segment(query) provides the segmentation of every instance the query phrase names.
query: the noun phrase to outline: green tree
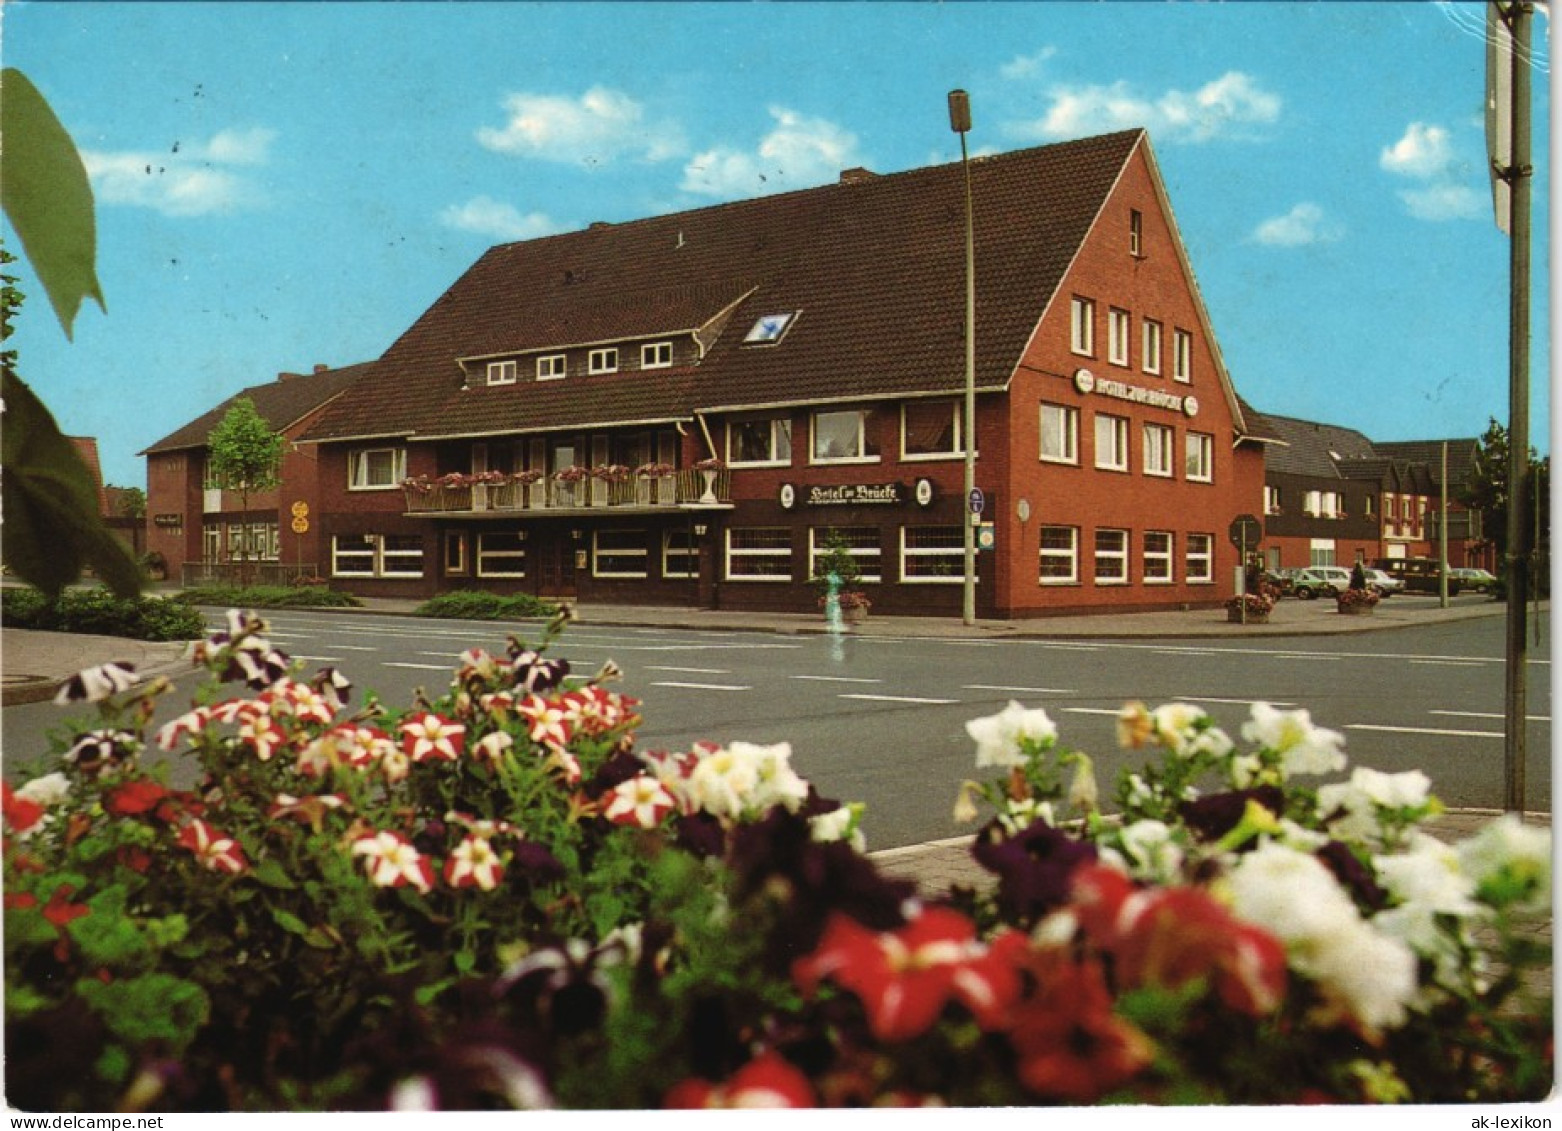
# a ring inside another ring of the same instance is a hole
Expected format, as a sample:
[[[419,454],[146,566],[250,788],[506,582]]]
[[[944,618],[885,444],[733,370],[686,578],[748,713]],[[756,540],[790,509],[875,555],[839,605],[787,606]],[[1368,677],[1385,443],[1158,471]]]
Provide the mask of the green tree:
[[[1462,503],[1481,512],[1483,536],[1496,547],[1499,558],[1507,558],[1507,521],[1510,497],[1509,482],[1510,443],[1508,429],[1491,417],[1487,430],[1479,440],[1470,477],[1460,497]],[[1531,494],[1528,522],[1531,547],[1545,545],[1549,532],[1549,459],[1538,459],[1533,447],[1528,454]]]
[[[0,350],[0,504],[5,516],[6,564],[25,580],[53,596],[78,579],[88,565],[121,597],[138,594],[145,578],[129,548],[109,531],[98,512],[98,493],[89,471],[44,404],[19,376],[15,350]],[[68,338],[81,303],[88,297],[104,305],[95,270],[95,222],[90,184],[75,145],[41,94],[21,72],[9,67],[0,72],[0,134],[5,140],[5,175],[0,180],[0,203]],[[9,338],[24,297],[8,267],[16,258],[0,247],[0,341]]]
[[[147,506],[147,499],[144,491],[140,487],[118,488],[121,492],[119,499],[119,516],[134,519],[141,519],[145,517]]]
[[[250,585],[248,533],[249,498],[253,492],[271,489],[277,487],[286,441],[263,418],[248,397],[240,397],[232,403],[222,419],[208,437],[210,472],[224,488],[239,493],[246,536],[242,542],[241,559],[242,584]]]

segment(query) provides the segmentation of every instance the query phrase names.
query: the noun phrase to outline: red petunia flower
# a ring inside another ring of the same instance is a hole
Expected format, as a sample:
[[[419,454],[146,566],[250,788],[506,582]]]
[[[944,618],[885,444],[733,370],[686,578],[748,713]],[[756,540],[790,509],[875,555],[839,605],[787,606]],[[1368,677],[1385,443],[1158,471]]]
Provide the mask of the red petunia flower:
[[[41,823],[46,811],[44,806],[30,799],[16,796],[8,784],[0,783],[0,815],[9,829],[20,834],[30,833]]]
[[[178,835],[177,843],[193,852],[201,863],[209,869],[236,875],[247,871],[250,866],[240,844],[233,838],[215,829],[204,820],[194,819],[182,827]]]
[[[951,997],[964,1005],[984,1028],[996,1027],[1022,988],[1016,963],[1028,946],[1024,935],[1007,931],[987,946],[977,941],[974,925],[959,912],[932,906],[900,930],[880,934],[837,912],[828,922],[818,950],[793,964],[793,979],[806,994],[827,979],[854,993],[863,1003],[871,1031],[882,1041],[914,1038],[934,1024]]]
[[[169,795],[169,791],[158,783],[143,779],[127,781],[109,793],[104,802],[105,810],[112,814],[123,816],[139,815],[156,809]]]
[[[402,747],[413,763],[432,760],[456,761],[462,752],[465,739],[465,726],[450,721],[432,712],[422,712],[401,723]]]
[[[807,1076],[775,1052],[767,1051],[746,1064],[724,1083],[718,1084],[699,1078],[686,1080],[673,1087],[665,1096],[663,1106],[667,1109],[733,1109],[806,1108],[816,1106],[815,1096]]]

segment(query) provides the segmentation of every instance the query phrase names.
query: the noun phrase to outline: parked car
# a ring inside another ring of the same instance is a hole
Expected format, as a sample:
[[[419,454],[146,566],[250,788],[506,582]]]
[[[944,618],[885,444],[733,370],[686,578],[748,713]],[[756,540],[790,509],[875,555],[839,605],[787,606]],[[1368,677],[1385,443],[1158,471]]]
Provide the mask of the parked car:
[[[1405,582],[1405,593],[1440,594],[1442,565],[1434,559],[1421,557],[1397,559],[1381,558],[1373,562],[1373,567]],[[1455,570],[1448,570],[1447,593],[1453,597],[1459,593],[1464,583]]]
[[[1406,584],[1404,580],[1395,578],[1381,570],[1373,568],[1364,569],[1369,587],[1381,597],[1388,597],[1404,591]]]
[[[1450,578],[1457,578],[1462,586],[1477,592],[1489,592],[1498,579],[1490,572],[1481,568],[1453,568],[1449,570]]]
[[[1278,570],[1264,570],[1262,577],[1264,583],[1274,588],[1277,594],[1282,597],[1293,594],[1293,571],[1288,569],[1280,569]]]
[[[1316,566],[1297,569],[1293,574],[1292,589],[1300,599],[1315,599],[1322,595],[1335,596],[1349,588],[1351,574],[1349,570],[1335,566]]]

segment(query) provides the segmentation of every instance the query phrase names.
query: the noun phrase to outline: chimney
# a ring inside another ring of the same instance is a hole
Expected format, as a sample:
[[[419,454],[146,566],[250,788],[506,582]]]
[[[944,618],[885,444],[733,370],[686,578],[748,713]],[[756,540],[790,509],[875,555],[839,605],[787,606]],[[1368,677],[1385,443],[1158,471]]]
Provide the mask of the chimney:
[[[303,374],[287,371],[283,371],[278,374],[277,381],[282,382],[302,378]]]
[[[313,372],[317,374],[328,371],[330,367],[328,365],[321,363],[316,363],[313,367]]]
[[[839,184],[857,184],[866,182],[877,177],[876,173],[864,167],[859,166],[842,170],[839,176]]]

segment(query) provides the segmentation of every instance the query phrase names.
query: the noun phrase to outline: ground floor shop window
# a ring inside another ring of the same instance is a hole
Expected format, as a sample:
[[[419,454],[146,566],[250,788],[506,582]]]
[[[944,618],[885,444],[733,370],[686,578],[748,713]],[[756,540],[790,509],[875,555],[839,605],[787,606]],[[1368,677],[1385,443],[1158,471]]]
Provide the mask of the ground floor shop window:
[[[603,530],[594,532],[593,576],[607,578],[647,578],[648,554],[646,532],[642,530]]]
[[[419,578],[423,576],[423,557],[422,538],[418,535],[391,535],[358,534],[354,535],[335,535],[332,539],[332,576],[337,577],[392,577]]]
[[[524,578],[526,574],[526,547],[523,532],[483,531],[478,534],[476,562],[478,576],[486,578]]]
[[[1168,532],[1150,531],[1145,533],[1143,558],[1144,582],[1148,584],[1156,583],[1165,584],[1173,580],[1172,558],[1173,550],[1173,535]]]
[[[810,529],[810,548],[809,577],[819,576],[821,558],[839,546],[850,557],[857,570],[859,581],[875,583],[882,581],[882,552],[879,527],[815,527]]]
[[[664,532],[662,542],[662,577],[672,579],[692,579],[698,577],[698,549],[694,536],[687,530],[669,530]]]
[[[790,581],[792,574],[791,532],[785,528],[734,528],[728,530],[725,576],[730,580]]]
[[[1193,583],[1207,583],[1213,581],[1213,553],[1214,535],[1206,533],[1188,533],[1186,537],[1185,563],[1186,581]]]
[[[919,526],[901,528],[901,576],[904,581],[922,583],[962,583],[964,576],[964,546],[962,529],[958,526]]]
[[[1040,531],[1040,547],[1039,578],[1042,584],[1065,584],[1078,582],[1078,547],[1079,531],[1077,527],[1063,526],[1043,526]]]
[[[448,576],[464,576],[467,571],[467,535],[463,532],[450,531],[444,534],[444,573]]]
[[[1119,529],[1102,529],[1095,532],[1095,582],[1099,585],[1119,585],[1128,583],[1128,531]]]

